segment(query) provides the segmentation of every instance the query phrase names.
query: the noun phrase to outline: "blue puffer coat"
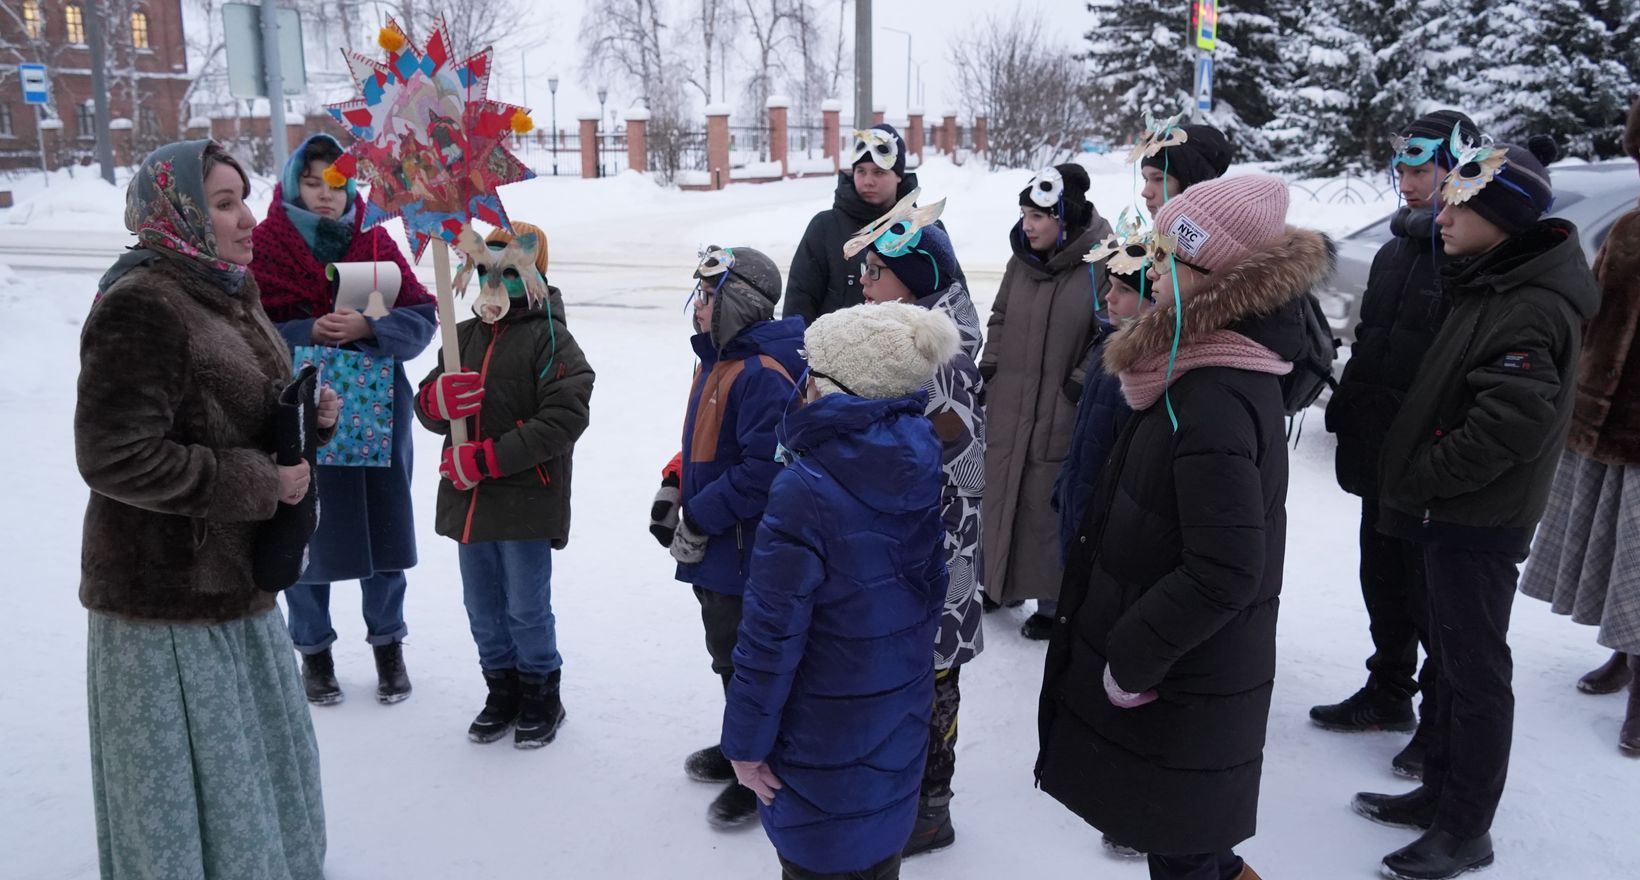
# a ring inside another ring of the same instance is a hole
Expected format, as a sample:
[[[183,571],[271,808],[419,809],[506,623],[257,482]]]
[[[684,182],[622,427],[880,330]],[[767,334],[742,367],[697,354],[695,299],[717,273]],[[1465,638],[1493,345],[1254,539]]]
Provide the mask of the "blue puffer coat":
[[[694,527],[710,537],[702,562],[678,565],[675,579],[717,592],[738,595],[744,590],[752,546],[772,482],[781,469],[776,459],[775,429],[793,396],[794,381],[803,369],[800,356],[804,327],[801,318],[753,323],[717,351],[708,332],[696,334],[691,341],[700,363],[691,391],[682,440],[682,510]]]
[[[1059,517],[1059,539],[1062,565],[1067,558],[1069,545],[1076,538],[1088,503],[1095,493],[1101,474],[1119,435],[1132,411],[1122,394],[1119,378],[1106,372],[1103,366],[1103,351],[1116,330],[1101,321],[1098,336],[1084,362],[1085,376],[1068,451],[1053,489],[1052,500]]]
[[[925,758],[933,689],[931,651],[948,584],[940,512],[941,446],[924,414],[927,399],[921,392],[901,399],[867,400],[841,394],[826,395],[790,416],[781,437],[795,458],[774,481],[751,563],[721,743],[730,760],[766,761],[785,786],[759,816],[780,855],[815,873],[842,873],[870,868],[903,848],[913,827]]]

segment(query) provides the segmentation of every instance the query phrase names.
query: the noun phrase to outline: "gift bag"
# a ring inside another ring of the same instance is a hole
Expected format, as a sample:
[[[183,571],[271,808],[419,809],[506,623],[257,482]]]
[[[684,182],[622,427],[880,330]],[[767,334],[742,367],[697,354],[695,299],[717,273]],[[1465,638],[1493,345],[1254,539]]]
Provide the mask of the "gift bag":
[[[336,392],[341,400],[341,416],[332,441],[319,449],[317,459],[320,466],[369,467],[387,467],[391,466],[394,424],[395,364],[394,358],[368,355],[360,352],[324,346],[299,346],[294,349],[293,360],[297,371],[310,364],[320,367],[324,386]]]

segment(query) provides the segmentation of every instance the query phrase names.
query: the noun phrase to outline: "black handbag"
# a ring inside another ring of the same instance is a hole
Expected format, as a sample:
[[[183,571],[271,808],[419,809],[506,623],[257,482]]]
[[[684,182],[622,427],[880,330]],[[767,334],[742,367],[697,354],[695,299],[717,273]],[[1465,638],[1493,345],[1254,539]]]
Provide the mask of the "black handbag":
[[[296,583],[307,567],[309,543],[318,523],[319,513],[316,453],[320,445],[317,419],[318,371],[311,365],[303,368],[279,396],[274,416],[275,460],[279,466],[294,466],[305,459],[314,471],[307,494],[295,505],[281,502],[273,518],[262,524],[257,535],[252,562],[253,580],[261,590],[277,593]]]

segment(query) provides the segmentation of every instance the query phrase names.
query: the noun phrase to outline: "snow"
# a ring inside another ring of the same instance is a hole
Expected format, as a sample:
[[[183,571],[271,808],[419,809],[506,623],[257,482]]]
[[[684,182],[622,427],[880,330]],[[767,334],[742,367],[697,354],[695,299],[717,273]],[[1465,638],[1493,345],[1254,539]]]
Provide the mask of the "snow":
[[[482,703],[482,687],[464,617],[454,543],[432,533],[438,439],[417,429],[416,496],[421,563],[410,575],[408,664],[417,690],[408,703],[384,708],[370,699],[375,676],[349,584],[336,588],[337,667],[348,701],[312,711],[322,750],[331,879],[503,877],[738,878],[776,876],[775,857],[760,830],[714,833],[702,816],[716,789],[683,778],[682,758],[716,739],[722,696],[701,644],[698,606],[644,526],[659,469],[673,452],[693,361],[683,309],[699,244],[753,244],[785,261],[813,212],[831,203],[832,177],[684,194],[631,172],[599,181],[539,180],[504,191],[512,215],[544,225],[552,239],[552,280],[565,290],[573,330],[598,372],[591,427],[577,449],[574,537],[555,561],[555,597],[569,721],[556,743],[536,754],[466,742],[464,728]],[[9,483],[0,518],[11,588],[1,591],[0,688],[5,749],[0,751],[0,841],[9,877],[81,880],[97,875],[83,680],[85,614],[76,599],[78,541],[85,491],[75,469],[71,431],[78,333],[97,275],[123,244],[118,191],[82,186],[79,178],[14,209],[0,226],[0,265],[0,299],[0,348],[12,363],[0,400],[14,427],[0,443]],[[1259,835],[1240,850],[1265,877],[1367,880],[1381,857],[1414,835],[1364,822],[1346,807],[1355,790],[1404,791],[1387,767],[1404,736],[1326,734],[1307,723],[1308,706],[1342,699],[1360,685],[1369,644],[1355,572],[1358,503],[1335,488],[1330,441],[1314,412],[1293,459],[1280,657],[1264,776]],[[1487,877],[1628,880],[1640,858],[1633,826],[1640,804],[1634,766],[1614,748],[1624,701],[1579,695],[1572,681],[1605,657],[1593,634],[1524,599],[1513,615],[1518,713],[1510,786],[1494,831],[1500,865]],[[1145,868],[1104,858],[1097,833],[1031,786],[1042,647],[1016,635],[1023,609],[990,615],[987,652],[966,668],[955,804],[956,846],[905,865],[906,880],[1056,876],[1072,865],[1085,876],[1142,880]],[[945,216],[983,310],[993,298],[1027,171],[990,173],[932,158],[921,173],[929,198],[952,197]],[[1339,232],[1384,213],[1386,205],[1337,205],[1294,200],[1291,221]],[[1106,157],[1086,157],[1100,211],[1110,217],[1132,199],[1132,169]],[[98,254],[66,269],[39,270],[38,244],[67,234]],[[432,351],[408,366],[417,379],[434,364]]]

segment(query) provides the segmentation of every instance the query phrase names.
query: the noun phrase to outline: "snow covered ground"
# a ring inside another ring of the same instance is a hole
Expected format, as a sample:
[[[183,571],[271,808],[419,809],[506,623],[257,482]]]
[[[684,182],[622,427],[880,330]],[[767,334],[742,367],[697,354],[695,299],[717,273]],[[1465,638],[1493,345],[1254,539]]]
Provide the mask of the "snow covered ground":
[[[557,743],[538,753],[468,743],[464,731],[483,696],[462,605],[453,543],[431,531],[437,439],[417,430],[421,565],[410,574],[408,663],[417,689],[409,702],[385,708],[372,701],[374,671],[349,587],[335,591],[338,669],[348,701],[313,713],[322,749],[332,880],[511,878],[769,878],[779,873],[762,831],[714,833],[702,817],[715,790],[682,776],[684,755],[715,740],[722,699],[703,647],[697,604],[644,527],[659,468],[673,452],[692,361],[682,307],[697,244],[753,244],[786,261],[811,213],[831,201],[828,179],[688,194],[660,190],[638,177],[601,181],[538,181],[504,192],[514,216],[543,224],[552,238],[553,281],[566,291],[571,324],[598,373],[592,425],[577,450],[574,538],[554,565],[568,722]],[[13,571],[0,603],[0,845],[6,878],[91,878],[96,872],[83,685],[85,614],[76,600],[79,527],[86,492],[74,469],[71,432],[78,330],[97,275],[121,244],[118,194],[79,184],[0,216],[0,262],[28,268],[0,271],[0,348],[10,366],[0,384],[0,406],[13,426],[0,441],[6,488],[0,511],[0,548]],[[1341,699],[1360,685],[1369,644],[1355,574],[1357,504],[1332,481],[1330,440],[1315,413],[1293,458],[1289,546],[1277,685],[1270,724],[1259,834],[1241,851],[1270,880],[1350,880],[1375,876],[1376,860],[1414,835],[1364,822],[1347,809],[1353,791],[1406,789],[1387,769],[1404,736],[1326,734],[1307,723],[1309,705]],[[1515,611],[1517,734],[1509,789],[1494,831],[1500,862],[1488,877],[1630,879],[1640,875],[1640,767],[1615,749],[1623,698],[1580,695],[1573,680],[1605,657],[1592,635],[1527,599]],[[1017,636],[1023,609],[988,617],[988,650],[965,670],[953,848],[908,862],[903,877],[956,880],[1058,875],[1141,880],[1144,867],[1107,860],[1093,831],[1030,784],[1042,647]],[[931,162],[923,180],[931,195],[952,197],[947,219],[984,309],[993,295],[1024,174],[993,175]],[[1386,209],[1294,203],[1294,220],[1341,233]],[[1095,198],[1108,216],[1130,195],[1129,171],[1111,162],[1095,170]],[[107,249],[97,258],[39,254],[50,243]],[[418,378],[432,365],[432,352],[409,368]]]

